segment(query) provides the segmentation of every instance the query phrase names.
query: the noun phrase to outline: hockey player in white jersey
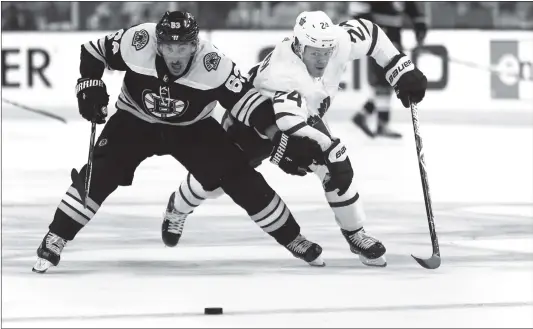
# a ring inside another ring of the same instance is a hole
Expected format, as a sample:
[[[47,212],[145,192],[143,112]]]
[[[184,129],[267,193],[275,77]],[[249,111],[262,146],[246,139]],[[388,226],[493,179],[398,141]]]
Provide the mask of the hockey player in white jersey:
[[[377,25],[367,20],[357,19],[334,25],[325,12],[302,12],[296,20],[293,38],[284,38],[265,59],[251,70],[249,78],[262,96],[272,99],[277,127],[287,135],[308,137],[320,143],[322,154],[311,168],[322,181],[326,197],[338,225],[352,252],[358,255],[363,264],[371,266],[386,266],[385,253],[386,249],[382,243],[364,230],[365,215],[359,196],[358,189],[353,180],[353,171],[346,146],[330,131],[323,118],[339,89],[340,77],[348,62],[366,56],[372,56],[385,70],[387,80],[394,89],[405,107],[409,107],[409,101],[421,102],[425,94],[427,79],[404,54],[400,53]],[[190,174],[177,191],[175,198],[171,197],[163,223],[175,223],[174,230],[163,230],[163,239],[168,246],[176,245],[182,233],[185,219],[203,200],[223,192],[219,190],[209,193]],[[225,116],[225,126],[251,125],[246,119],[253,114],[253,110],[234,109]],[[243,134],[236,133],[239,145],[250,144]],[[248,153],[254,153],[254,147],[247,145],[242,148]],[[303,174],[300,169],[292,174]]]

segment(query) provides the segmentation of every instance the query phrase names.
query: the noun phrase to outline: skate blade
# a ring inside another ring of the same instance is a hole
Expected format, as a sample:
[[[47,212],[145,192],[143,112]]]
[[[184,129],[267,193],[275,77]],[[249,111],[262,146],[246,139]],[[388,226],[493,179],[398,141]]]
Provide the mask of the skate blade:
[[[32,271],[36,273],[45,273],[49,268],[53,266],[53,264],[47,260],[46,259],[38,258],[38,259],[35,265],[33,266]]]
[[[314,260],[307,263],[311,266],[318,267],[324,267],[326,265],[321,256],[319,256]]]
[[[362,255],[359,255],[359,258],[362,263],[367,266],[376,267],[385,267],[387,266],[387,262],[386,261],[385,256],[381,256],[375,259],[371,259],[367,258]]]

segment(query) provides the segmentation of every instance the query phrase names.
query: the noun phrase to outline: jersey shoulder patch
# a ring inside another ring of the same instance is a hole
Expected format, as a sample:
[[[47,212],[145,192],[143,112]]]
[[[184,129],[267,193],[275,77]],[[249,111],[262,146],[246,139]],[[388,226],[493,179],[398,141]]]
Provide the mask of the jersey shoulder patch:
[[[155,59],[157,50],[157,46],[155,36],[156,23],[144,23],[130,28],[123,34],[120,46],[121,53],[124,61],[130,69],[138,73],[146,75],[157,76],[157,72],[155,66]]]
[[[221,56],[216,52],[210,52],[206,54],[205,53],[203,60],[204,66],[207,71],[217,70],[221,60]]]
[[[216,88],[225,83],[228,78],[233,71],[234,64],[232,60],[224,55],[224,54],[208,41],[200,39],[200,41],[195,61],[192,66],[190,72],[184,78],[180,78],[180,83],[188,84],[197,88],[204,90]]]
[[[146,29],[141,29],[135,31],[132,38],[132,46],[134,46],[137,51],[138,51],[144,48],[148,43],[150,39],[149,33],[148,33]]]

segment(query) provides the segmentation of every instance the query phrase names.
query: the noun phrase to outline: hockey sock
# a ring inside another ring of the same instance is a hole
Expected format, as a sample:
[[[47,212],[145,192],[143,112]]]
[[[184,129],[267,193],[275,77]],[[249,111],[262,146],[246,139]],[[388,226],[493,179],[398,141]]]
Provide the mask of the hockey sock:
[[[326,192],[326,197],[332,210],[335,215],[335,219],[340,228],[348,231],[352,231],[362,228],[365,220],[365,214],[358,193],[353,194],[349,191],[340,197],[334,192]]]
[[[206,191],[200,183],[188,172],[186,179],[181,184],[175,196],[175,200],[174,205],[176,210],[182,213],[188,214],[192,212],[195,208],[199,206],[207,199],[214,199],[224,194],[224,191],[220,187],[212,191]]]
[[[288,208],[280,197],[268,184],[260,173],[249,167],[242,169],[240,172],[224,177],[221,181],[223,189],[233,200],[246,211],[254,222],[264,231],[270,235],[279,243],[284,246],[294,240],[300,233],[300,228]]]
[[[336,191],[328,192],[325,191],[326,198],[331,208],[335,215],[335,219],[340,228],[350,231],[356,230],[362,227],[366,217],[361,200],[359,200],[359,194],[357,191],[356,181],[353,179],[347,191],[343,195],[339,196]],[[325,166],[315,166],[311,168],[321,181],[324,182],[329,173],[329,172]]]
[[[56,210],[53,221],[49,226],[50,231],[67,240],[73,240],[76,235],[89,221],[96,213],[100,206],[89,197],[87,200],[87,208],[84,209],[83,203],[77,190],[72,186],[70,186]]]

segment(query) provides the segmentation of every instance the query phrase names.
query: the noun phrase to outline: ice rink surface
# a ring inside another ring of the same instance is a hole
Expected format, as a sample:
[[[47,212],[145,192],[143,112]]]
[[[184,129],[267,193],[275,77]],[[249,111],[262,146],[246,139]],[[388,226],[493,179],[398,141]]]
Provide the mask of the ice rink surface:
[[[91,124],[75,120],[65,125],[49,120],[2,120],[2,327],[375,327],[533,327],[533,126],[530,122],[482,124],[441,124],[425,118],[421,108],[420,118],[437,232],[441,246],[442,264],[438,270],[424,270],[409,255],[430,257],[431,247],[411,124],[406,119],[393,126],[405,134],[402,140],[367,139],[349,122],[333,121],[331,125],[334,132],[347,144],[367,214],[366,230],[384,242],[387,249],[388,268],[365,268],[350,251],[336,224],[316,178],[310,175],[303,178],[288,176],[267,163],[259,169],[292,210],[306,237],[322,245],[326,268],[312,268],[292,256],[261,230],[227,196],[205,203],[188,220],[178,248],[165,248],[160,238],[161,220],[169,195],[185,176],[184,169],[170,157],[153,157],[144,162],[137,170],[133,186],[119,189],[107,200],[93,219],[63,251],[61,263],[44,275],[32,273],[36,250],[46,232],[56,207],[70,183],[70,168],[79,168],[86,160]],[[224,307],[224,315],[203,315],[204,307]]]

